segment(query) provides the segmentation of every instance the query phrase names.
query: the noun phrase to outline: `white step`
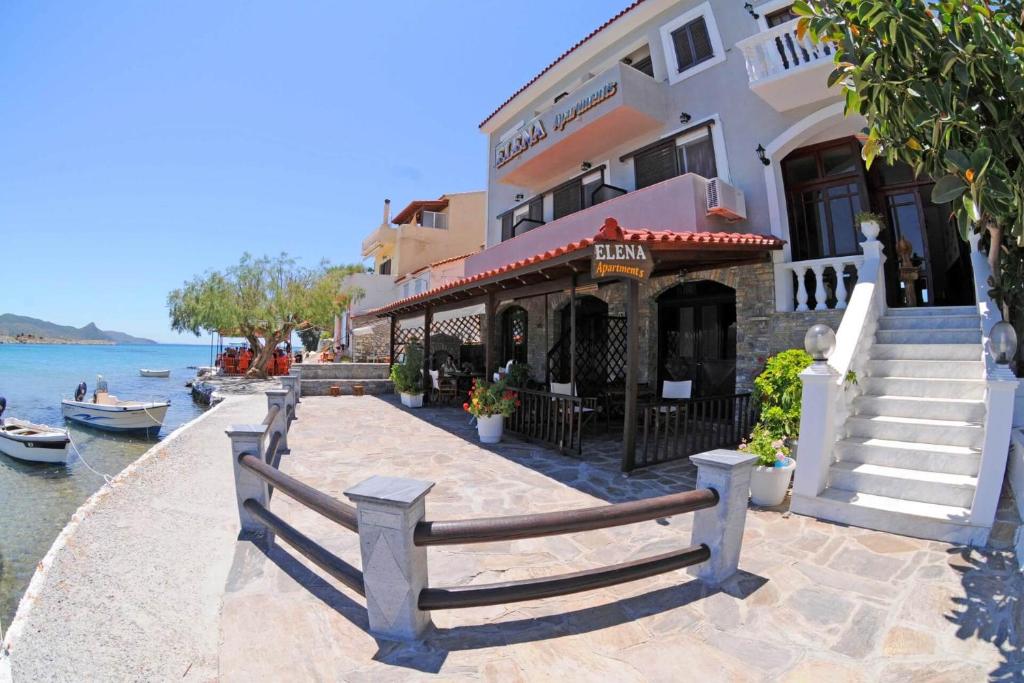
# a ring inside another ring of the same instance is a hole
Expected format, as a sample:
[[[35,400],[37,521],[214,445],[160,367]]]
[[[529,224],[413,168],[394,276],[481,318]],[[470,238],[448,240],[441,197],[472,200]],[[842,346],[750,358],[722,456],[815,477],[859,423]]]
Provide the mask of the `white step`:
[[[975,313],[974,315],[943,316],[884,316],[879,319],[878,329],[883,330],[914,329],[959,329],[980,330],[981,326],[980,317]]]
[[[957,360],[978,361],[982,359],[982,349],[980,343],[942,343],[920,344],[881,343],[877,341],[870,348],[870,356],[872,360]]]
[[[977,315],[978,313],[976,306],[924,306],[926,307],[902,308],[889,308],[886,312],[886,316],[929,317],[935,317],[967,315]]]
[[[860,437],[850,437],[836,443],[836,454],[841,461],[946,473],[974,476],[979,472],[981,455],[979,450],[970,447],[919,443]]]
[[[886,395],[913,396],[925,398],[939,398],[983,400],[985,396],[986,383],[981,380],[905,377],[872,377],[858,379],[858,385],[864,394],[879,396]]]
[[[982,422],[985,415],[985,405],[983,400],[948,398],[934,398],[900,395],[861,395],[854,400],[854,411],[860,415],[880,415],[898,417],[913,417],[942,420],[960,420],[970,422]]]
[[[895,330],[877,329],[876,334],[876,342],[882,344],[981,344],[981,332],[980,327],[976,329],[936,329],[932,328],[918,329],[903,329]]]
[[[987,542],[989,528],[970,526],[969,520],[970,512],[967,508],[926,503],[832,488],[827,488],[817,497],[794,496],[791,505],[792,512],[851,525],[915,537],[965,545],[982,546]]]
[[[984,378],[985,368],[984,362],[980,360],[963,360],[953,363],[947,361],[933,360],[869,360],[866,365],[866,372],[868,376],[877,377],[884,377],[888,376],[942,379],[969,379],[980,380]]]
[[[847,419],[847,431],[849,436],[931,444],[966,446],[980,449],[983,439],[983,429],[981,425],[964,421],[922,419],[918,418],[875,416],[853,416]]]
[[[971,508],[978,480],[975,477],[850,462],[840,462],[833,465],[830,472],[830,484],[832,488],[885,497],[964,508]]]

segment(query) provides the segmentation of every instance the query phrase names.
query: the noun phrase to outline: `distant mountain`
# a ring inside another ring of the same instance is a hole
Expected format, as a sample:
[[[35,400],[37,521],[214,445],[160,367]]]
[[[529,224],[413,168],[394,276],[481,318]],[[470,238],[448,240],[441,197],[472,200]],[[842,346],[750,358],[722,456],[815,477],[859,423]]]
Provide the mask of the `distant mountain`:
[[[37,338],[67,340],[72,341],[98,341],[119,344],[157,344],[153,340],[135,337],[121,332],[100,330],[93,322],[81,328],[57,324],[34,318],[12,314],[0,314],[0,336],[18,337],[30,335]]]

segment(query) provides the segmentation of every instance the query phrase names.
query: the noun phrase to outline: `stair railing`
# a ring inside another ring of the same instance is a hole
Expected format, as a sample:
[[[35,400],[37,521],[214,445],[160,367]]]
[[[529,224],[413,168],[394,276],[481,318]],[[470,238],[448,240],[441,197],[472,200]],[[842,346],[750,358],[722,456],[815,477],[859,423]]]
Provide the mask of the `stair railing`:
[[[879,319],[887,311],[884,274],[885,254],[878,237],[880,226],[873,222],[862,222],[861,229],[867,239],[861,245],[865,259],[859,269],[858,278],[836,336],[836,347],[826,363],[816,363],[800,374],[803,385],[801,419],[797,457],[799,465],[795,473],[791,510],[800,513],[805,501],[813,500],[827,487],[829,471],[834,459],[835,443],[843,433],[846,420],[849,416],[851,403],[857,392],[843,390],[849,372],[863,366],[873,342]]]
[[[972,526],[991,528],[994,522],[1006,468],[1013,417],[1014,404],[1018,381],[1008,367],[997,365],[988,350],[992,328],[1002,320],[1002,314],[989,294],[992,271],[986,255],[979,250],[980,233],[975,233],[970,236],[971,252],[971,261],[977,309],[981,320],[982,343],[986,374],[984,437],[981,456],[981,461],[975,495],[971,509],[970,522]]]

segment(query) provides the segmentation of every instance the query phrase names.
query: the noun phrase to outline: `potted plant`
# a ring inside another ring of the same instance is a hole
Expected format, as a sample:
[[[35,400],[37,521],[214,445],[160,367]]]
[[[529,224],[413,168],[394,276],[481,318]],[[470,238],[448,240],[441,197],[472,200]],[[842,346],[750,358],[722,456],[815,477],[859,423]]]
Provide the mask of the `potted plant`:
[[[489,383],[482,380],[475,380],[469,394],[469,399],[463,406],[464,410],[476,418],[479,439],[483,443],[498,443],[502,439],[504,418],[511,416],[515,409],[519,404],[518,395],[513,391],[508,389],[504,381]]]
[[[884,225],[884,218],[879,214],[868,211],[861,211],[856,214],[854,218],[856,224],[860,226],[863,234],[870,240],[876,239]]]
[[[395,388],[400,394],[402,404],[410,408],[418,408],[423,406],[423,350],[418,344],[408,344],[401,362],[391,365],[390,378]]]
[[[754,397],[761,415],[748,441],[740,445],[740,450],[756,455],[759,459],[751,478],[751,498],[756,505],[773,506],[783,502],[796,465],[794,452],[800,424],[802,392],[800,373],[812,363],[812,357],[803,350],[791,349],[770,357],[764,369],[754,382]]]

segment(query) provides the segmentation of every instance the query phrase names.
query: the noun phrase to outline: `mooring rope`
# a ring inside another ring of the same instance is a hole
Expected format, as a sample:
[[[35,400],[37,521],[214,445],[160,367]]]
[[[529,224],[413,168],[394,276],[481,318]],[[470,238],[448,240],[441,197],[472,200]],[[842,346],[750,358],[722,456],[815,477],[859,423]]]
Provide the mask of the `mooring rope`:
[[[101,472],[92,467],[90,463],[86,460],[72,438],[69,430],[66,431],[69,442],[79,459],[90,471],[104,479],[105,483],[110,485],[114,478],[107,474]]]

